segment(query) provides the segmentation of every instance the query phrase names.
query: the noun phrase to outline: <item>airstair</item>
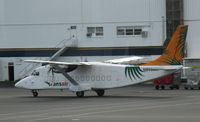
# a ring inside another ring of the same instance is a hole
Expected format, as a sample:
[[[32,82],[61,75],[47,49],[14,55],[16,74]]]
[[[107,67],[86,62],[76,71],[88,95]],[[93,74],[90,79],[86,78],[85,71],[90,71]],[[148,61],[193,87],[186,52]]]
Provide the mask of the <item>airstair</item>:
[[[39,57],[32,59],[35,60],[45,60],[54,61],[58,59],[64,52],[72,47],[77,47],[78,43],[78,40],[76,38],[70,37],[72,38],[62,40],[62,41],[58,43],[55,47],[56,51],[57,50],[52,56],[48,58],[43,58]],[[34,63],[30,63],[26,65],[25,65],[19,73],[19,77],[22,78],[26,77],[28,75],[37,67],[41,66],[41,64]]]
[[[53,55],[49,58],[49,61],[54,61],[67,50],[72,47],[77,47],[77,39],[69,38],[71,39],[66,39],[60,42],[56,47],[57,49],[58,47],[58,51]],[[60,44],[62,46],[60,49]]]

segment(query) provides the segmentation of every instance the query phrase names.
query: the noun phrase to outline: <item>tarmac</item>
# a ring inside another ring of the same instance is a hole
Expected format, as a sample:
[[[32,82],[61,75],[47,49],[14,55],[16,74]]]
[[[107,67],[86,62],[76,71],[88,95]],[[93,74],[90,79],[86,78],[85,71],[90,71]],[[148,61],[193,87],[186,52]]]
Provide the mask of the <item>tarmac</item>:
[[[94,92],[86,92],[84,98],[77,98],[75,94],[70,92],[66,90],[62,91],[39,91],[39,95],[37,98],[33,98],[31,92],[27,90],[22,89],[10,88],[0,88],[0,122],[200,122],[200,90],[161,90],[157,91],[151,86],[148,87],[138,86],[129,87],[116,89],[107,90],[104,97],[97,97]]]

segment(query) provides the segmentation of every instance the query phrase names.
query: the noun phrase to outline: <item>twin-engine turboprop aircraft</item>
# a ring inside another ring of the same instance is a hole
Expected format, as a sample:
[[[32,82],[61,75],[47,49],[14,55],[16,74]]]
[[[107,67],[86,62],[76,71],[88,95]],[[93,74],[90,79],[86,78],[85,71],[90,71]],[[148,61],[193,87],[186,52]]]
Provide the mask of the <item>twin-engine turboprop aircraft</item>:
[[[148,81],[162,77],[168,75],[177,71],[183,68],[182,64],[184,53],[184,47],[186,38],[187,30],[187,26],[180,25],[175,32],[163,54],[157,59],[146,64],[142,65],[135,65],[115,64],[108,62],[62,62],[52,61],[30,60],[26,60],[26,62],[47,64],[35,69],[31,75],[19,81],[15,86],[21,88],[30,89],[32,92],[34,97],[38,97],[38,90],[51,89],[68,89],[71,91],[76,92],[77,97],[83,97],[85,91],[92,90],[96,92],[98,96],[103,96],[106,89],[122,87],[140,83]]]

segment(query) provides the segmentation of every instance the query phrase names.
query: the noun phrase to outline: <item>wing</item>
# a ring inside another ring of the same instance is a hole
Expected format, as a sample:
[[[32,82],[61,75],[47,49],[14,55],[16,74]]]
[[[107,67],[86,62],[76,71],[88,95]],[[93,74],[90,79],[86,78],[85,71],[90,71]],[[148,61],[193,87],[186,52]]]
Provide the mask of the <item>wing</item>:
[[[87,65],[88,66],[96,64],[96,65],[101,63],[99,62],[64,62],[50,61],[36,60],[25,60],[25,62],[32,63],[42,63],[49,64],[62,65],[79,65],[77,66],[81,65],[79,66],[83,65]]]
[[[99,65],[110,65],[110,66],[113,64],[98,62],[63,62],[51,61],[35,60],[25,60],[25,62],[34,63],[43,63],[53,65],[73,65],[82,66],[86,65],[84,66]],[[146,70],[174,70],[185,69],[189,69],[192,67],[185,67],[181,65],[167,65],[165,66],[140,66],[139,67],[143,69]],[[114,64],[117,65],[121,66],[134,67],[138,67],[138,66],[138,65],[128,65],[118,64]]]
[[[96,64],[96,65],[104,63],[119,64],[139,64],[146,63],[148,62],[147,58],[137,56],[133,56],[133,57],[124,58],[109,60],[102,62],[63,62],[51,61],[35,60],[25,60],[25,62],[34,63],[42,63],[51,64],[66,65],[92,65]]]

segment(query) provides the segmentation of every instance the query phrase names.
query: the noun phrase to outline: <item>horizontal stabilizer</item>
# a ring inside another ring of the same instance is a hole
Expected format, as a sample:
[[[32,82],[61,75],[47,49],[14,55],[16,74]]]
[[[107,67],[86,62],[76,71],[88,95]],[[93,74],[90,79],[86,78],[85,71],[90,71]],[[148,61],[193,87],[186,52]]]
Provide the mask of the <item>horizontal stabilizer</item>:
[[[147,63],[147,59],[143,57],[134,56],[132,57],[124,58],[109,60],[103,62],[107,63],[120,64],[136,64]]]
[[[152,70],[176,70],[183,69],[187,69],[190,67],[184,67],[181,65],[174,65],[170,66],[141,66],[139,67],[145,70],[149,70],[147,69]]]

